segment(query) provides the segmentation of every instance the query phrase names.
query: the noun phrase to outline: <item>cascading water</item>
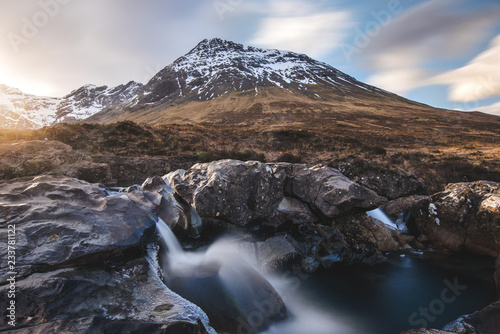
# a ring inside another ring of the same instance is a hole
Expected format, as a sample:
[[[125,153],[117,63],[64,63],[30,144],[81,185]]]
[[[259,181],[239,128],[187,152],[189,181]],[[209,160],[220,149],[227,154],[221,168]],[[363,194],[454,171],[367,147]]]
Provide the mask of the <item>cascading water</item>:
[[[398,226],[379,208],[376,209],[368,212],[367,213],[368,215],[380,221],[390,228],[397,230],[399,230]]]
[[[163,221],[159,220],[157,224],[162,241],[164,262],[161,266],[169,288],[207,312],[211,325],[220,333],[253,334],[257,333],[270,334],[377,334],[396,333],[414,326],[410,322],[412,314],[438,297],[448,282],[453,282],[457,279],[460,284],[469,287],[456,298],[464,301],[447,305],[444,313],[431,326],[439,327],[461,315],[469,313],[492,302],[491,298],[494,294],[494,285],[490,282],[492,273],[487,270],[480,280],[462,272],[448,269],[425,262],[418,257],[409,256],[402,258],[397,254],[390,256],[390,262],[382,266],[345,268],[330,272],[307,273],[299,268],[291,269],[278,276],[264,276],[251,266],[238,254],[243,248],[227,240],[216,241],[206,251],[194,252],[184,251],[174,235]],[[288,311],[288,320],[283,321]],[[473,263],[479,262],[474,258]]]
[[[240,256],[234,243],[224,240],[216,242],[203,252],[185,252],[172,232],[165,222],[159,219],[157,223],[157,229],[163,245],[162,261],[161,265],[167,286],[175,292],[202,308],[209,316],[212,326],[217,330],[222,332],[251,334],[260,332],[266,329],[274,322],[286,319],[287,315],[285,306],[280,296],[263,276]]]

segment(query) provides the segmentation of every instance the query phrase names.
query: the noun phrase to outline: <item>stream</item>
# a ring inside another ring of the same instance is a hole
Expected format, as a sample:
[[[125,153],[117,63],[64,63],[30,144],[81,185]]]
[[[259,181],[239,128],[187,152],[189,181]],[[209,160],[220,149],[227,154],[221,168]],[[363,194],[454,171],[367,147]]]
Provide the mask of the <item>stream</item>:
[[[388,262],[373,266],[339,266],[331,270],[308,273],[299,268],[278,274],[264,276],[279,294],[285,303],[289,318],[283,321],[275,322],[263,334],[396,334],[405,329],[425,327],[440,328],[462,315],[469,314],[486,306],[494,301],[496,293],[493,277],[494,261],[487,258],[468,254],[447,254],[438,252],[387,254]],[[206,250],[193,252],[184,251],[174,235],[165,223],[160,221],[157,225],[163,244],[163,268],[168,286],[170,277],[185,277],[179,282],[189,281],[191,276],[184,276],[188,272],[194,274],[193,285],[184,290],[197,300],[199,293],[208,295],[199,300],[206,300],[205,308],[216,303],[217,297],[198,285],[207,278],[198,279],[197,272],[210,272],[215,262],[220,268],[218,285],[225,286],[232,295],[235,303],[242,304],[242,297],[251,305],[253,284],[259,279],[251,265],[239,257],[237,244],[226,241],[217,241]],[[224,271],[231,276],[224,277]],[[208,276],[212,285],[214,280]]]

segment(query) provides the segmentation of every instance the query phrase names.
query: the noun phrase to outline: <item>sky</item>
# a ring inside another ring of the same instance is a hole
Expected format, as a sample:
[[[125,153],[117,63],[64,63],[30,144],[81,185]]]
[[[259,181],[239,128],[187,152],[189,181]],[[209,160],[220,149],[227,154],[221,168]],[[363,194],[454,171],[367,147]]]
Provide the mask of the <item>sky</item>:
[[[500,0],[381,0],[363,1],[341,0],[74,0],[0,0],[0,82],[31,94],[60,97],[85,84],[116,86],[132,80],[145,83],[160,70],[193,48],[203,39],[218,37],[247,45],[300,52],[329,64],[359,80],[393,92],[410,99],[437,107],[462,110],[477,110],[500,115]]]

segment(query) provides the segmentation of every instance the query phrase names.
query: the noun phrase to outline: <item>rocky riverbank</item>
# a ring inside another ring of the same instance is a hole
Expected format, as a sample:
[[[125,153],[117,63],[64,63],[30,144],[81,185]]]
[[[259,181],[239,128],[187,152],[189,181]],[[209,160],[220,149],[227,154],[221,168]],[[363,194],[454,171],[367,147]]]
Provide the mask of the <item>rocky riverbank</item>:
[[[375,264],[384,261],[386,252],[429,248],[471,252],[498,257],[500,249],[500,184],[493,182],[460,183],[451,185],[444,191],[431,196],[416,196],[389,201],[379,193],[347,178],[337,169],[319,165],[249,162],[224,160],[196,165],[187,170],[176,170],[162,177],[150,177],[143,185],[120,189],[113,189],[56,173],[58,167],[50,167],[54,175],[28,176],[0,182],[0,250],[2,258],[7,258],[9,226],[15,226],[16,234],[16,331],[6,321],[7,311],[3,311],[0,330],[16,333],[88,332],[114,330],[135,333],[209,333],[213,331],[205,312],[168,289],[162,281],[157,258],[158,240],[154,234],[156,221],[160,216],[179,237],[188,242],[198,236],[198,243],[208,243],[222,235],[231,234],[236,237],[251,260],[265,271],[277,271],[299,264],[305,271],[328,270],[338,265]],[[483,333],[482,328],[498,326],[498,307],[497,303],[476,314],[456,320],[473,333]],[[409,234],[392,229],[365,213],[382,205],[407,218]],[[53,164],[60,166],[88,161],[61,146],[60,150],[70,152],[66,158],[58,152],[60,161]],[[0,293],[7,296],[10,286],[5,282],[0,287]],[[457,325],[447,329],[457,333],[464,333]],[[9,275],[10,268],[2,267],[2,277]],[[500,284],[500,257],[496,278]]]

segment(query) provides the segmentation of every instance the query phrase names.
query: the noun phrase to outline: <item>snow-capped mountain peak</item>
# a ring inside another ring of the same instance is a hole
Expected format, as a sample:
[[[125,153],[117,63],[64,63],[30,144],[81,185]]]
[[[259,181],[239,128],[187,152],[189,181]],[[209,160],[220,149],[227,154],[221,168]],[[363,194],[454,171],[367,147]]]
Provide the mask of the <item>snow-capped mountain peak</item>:
[[[125,101],[136,95],[140,88],[142,88],[142,84],[132,81],[125,85],[120,85],[116,87],[98,86],[90,84],[85,85],[73,91],[62,98],[44,97],[27,94],[23,93],[21,90],[4,85],[0,85],[0,128],[38,128],[60,122],[64,122],[82,120],[95,114],[104,108],[116,105]]]
[[[273,49],[262,49],[217,38],[204,40],[184,56],[180,57],[153,77],[144,87],[136,98],[130,101],[129,107],[144,103],[149,104],[172,101],[181,98],[186,98],[192,100],[210,100],[234,92],[253,90],[257,92],[259,87],[277,87],[289,90],[307,90],[306,85],[325,85],[348,94],[354,88],[367,90],[374,93],[381,93],[380,89],[360,82],[327,64],[315,60],[303,54]]]

